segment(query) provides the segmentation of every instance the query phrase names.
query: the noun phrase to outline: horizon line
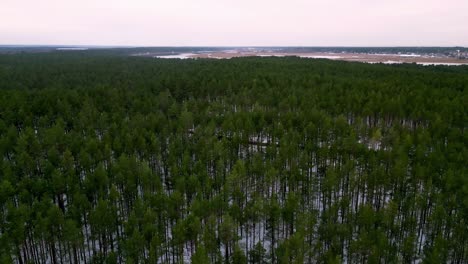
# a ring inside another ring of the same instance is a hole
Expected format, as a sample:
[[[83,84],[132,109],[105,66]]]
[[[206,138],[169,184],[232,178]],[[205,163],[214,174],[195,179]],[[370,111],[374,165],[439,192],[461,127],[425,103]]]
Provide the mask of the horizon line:
[[[0,47],[12,47],[10,48],[19,47],[73,47],[116,48],[164,48],[168,47],[175,48],[240,48],[280,48],[284,47],[303,48],[454,48],[459,47],[464,48],[468,48],[468,45],[438,45],[417,45],[413,46],[409,45],[376,45],[372,46],[360,45],[153,45],[114,45],[100,44],[96,45],[92,44],[79,44],[77,45],[69,44],[5,44],[0,44]]]

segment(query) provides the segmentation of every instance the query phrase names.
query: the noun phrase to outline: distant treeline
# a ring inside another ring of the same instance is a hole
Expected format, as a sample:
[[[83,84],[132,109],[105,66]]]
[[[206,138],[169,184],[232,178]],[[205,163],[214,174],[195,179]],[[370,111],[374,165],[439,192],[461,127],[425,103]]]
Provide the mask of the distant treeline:
[[[383,65],[295,58],[236,58],[228,60],[174,60],[119,56],[109,51],[71,51],[30,54],[0,55],[0,263],[9,263],[334,263],[468,263],[468,67],[400,65]]]
[[[249,48],[245,47],[127,47],[83,46],[4,46],[0,45],[0,54],[35,53],[50,52],[71,53],[67,50],[57,51],[58,48],[71,48],[76,47],[89,48],[84,52],[88,55],[104,54],[111,55],[131,55],[148,53],[157,55],[189,53],[219,52],[228,50],[249,51],[255,50],[258,51],[271,51],[297,53],[327,52],[332,53],[361,53],[384,54],[434,54],[445,55],[454,54],[458,51],[464,53],[468,52],[468,47],[325,47],[253,47]]]

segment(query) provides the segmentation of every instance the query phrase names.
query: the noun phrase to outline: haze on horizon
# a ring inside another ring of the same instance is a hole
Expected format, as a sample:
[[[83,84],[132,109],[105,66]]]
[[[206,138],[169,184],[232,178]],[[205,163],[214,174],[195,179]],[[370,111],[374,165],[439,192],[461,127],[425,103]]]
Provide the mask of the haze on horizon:
[[[329,0],[291,0],[287,1],[271,0],[199,0],[195,1],[183,0],[164,1],[160,0],[99,0],[64,1],[54,0],[3,0],[0,4],[0,45],[81,45],[146,46],[468,46],[468,0],[351,0],[347,1]]]

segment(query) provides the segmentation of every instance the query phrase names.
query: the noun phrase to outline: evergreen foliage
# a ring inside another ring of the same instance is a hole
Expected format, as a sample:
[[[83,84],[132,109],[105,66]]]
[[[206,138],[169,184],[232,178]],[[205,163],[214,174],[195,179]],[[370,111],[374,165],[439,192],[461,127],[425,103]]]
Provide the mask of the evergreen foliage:
[[[368,263],[468,263],[468,67],[423,67],[415,65],[380,65],[294,58],[242,58],[226,60],[166,60],[82,52],[0,55],[0,245],[0,263],[181,263]]]

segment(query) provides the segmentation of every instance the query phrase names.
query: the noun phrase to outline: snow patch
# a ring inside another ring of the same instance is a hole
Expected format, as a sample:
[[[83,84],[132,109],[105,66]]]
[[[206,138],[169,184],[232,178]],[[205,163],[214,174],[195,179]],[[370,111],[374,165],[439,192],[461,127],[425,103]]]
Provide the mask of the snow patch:
[[[191,57],[197,54],[191,53],[182,53],[180,54],[168,55],[164,55],[154,56],[154,58],[174,59],[186,59],[193,58]]]

